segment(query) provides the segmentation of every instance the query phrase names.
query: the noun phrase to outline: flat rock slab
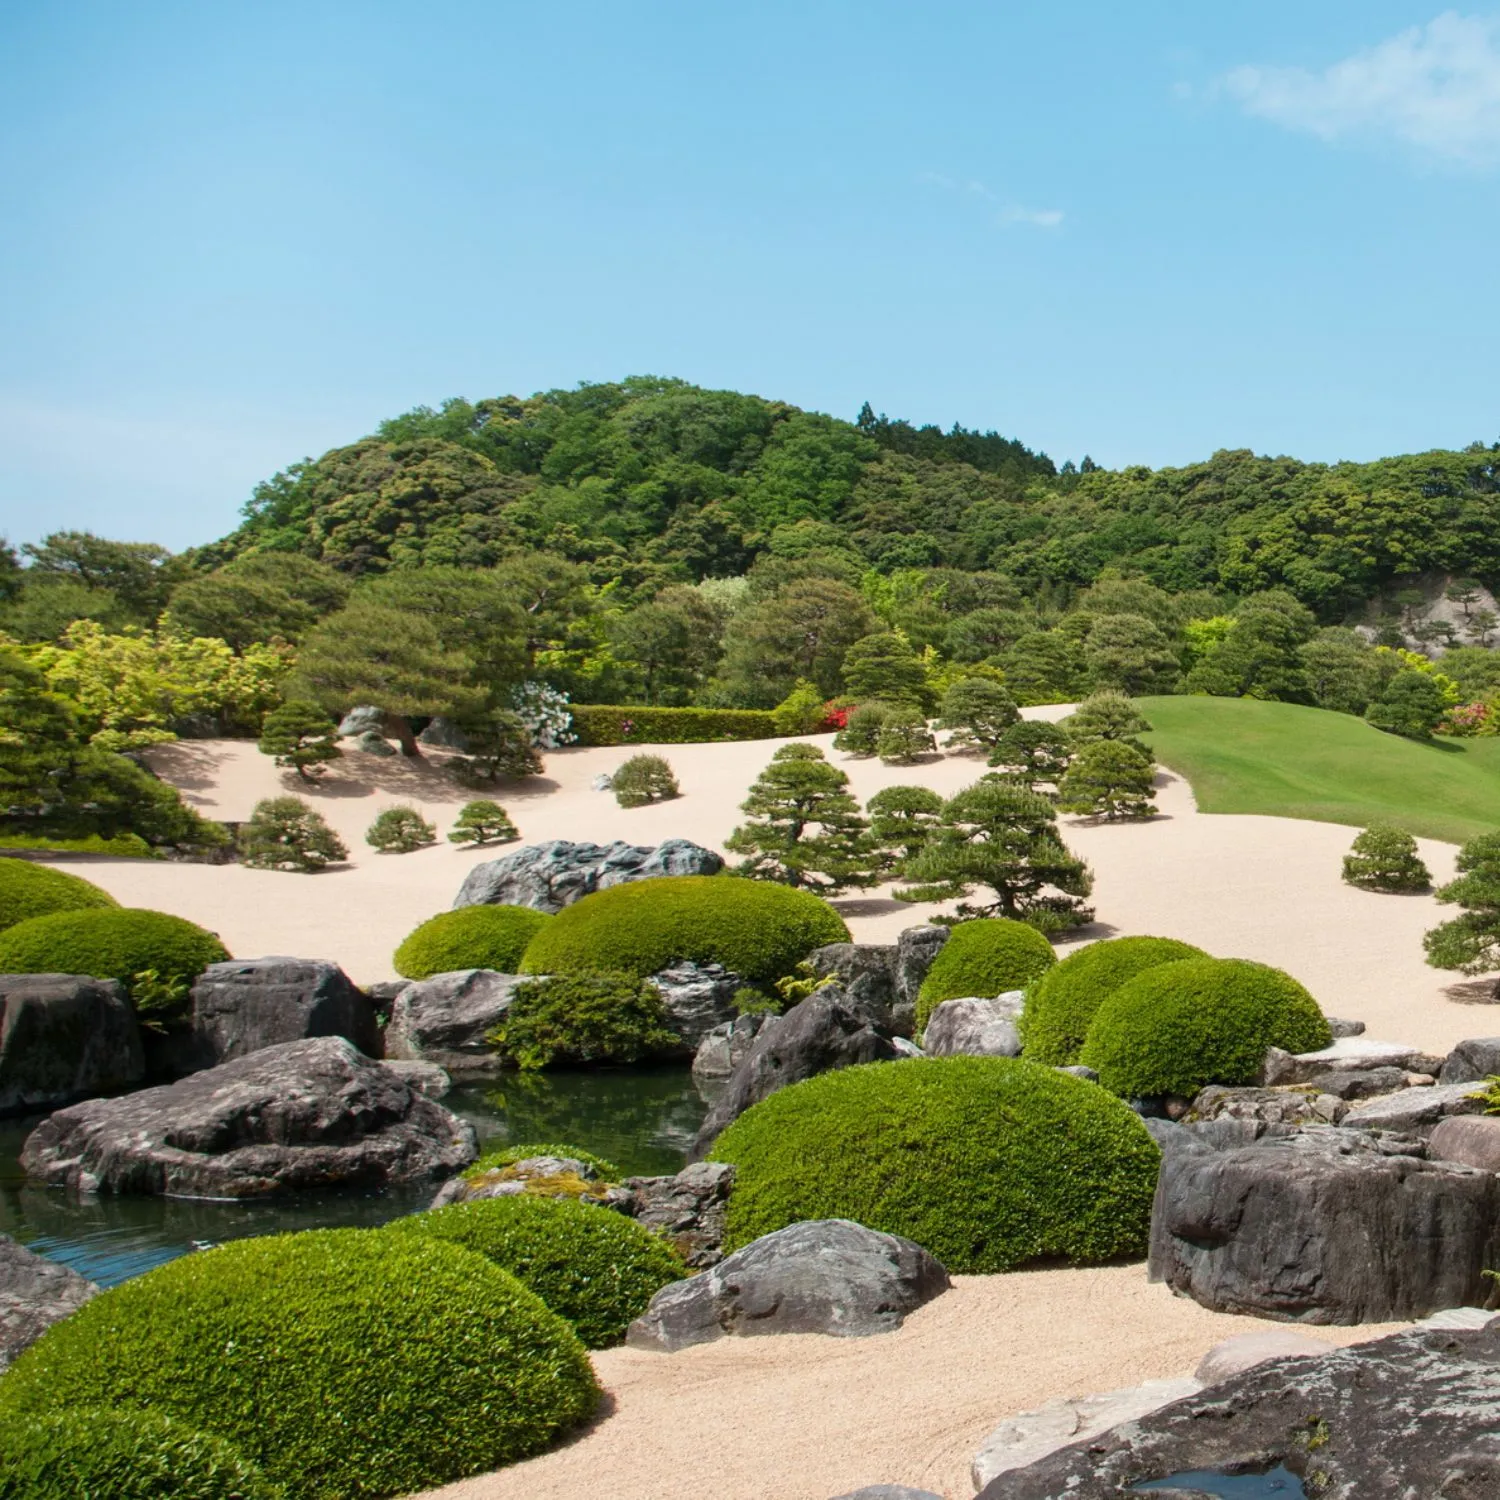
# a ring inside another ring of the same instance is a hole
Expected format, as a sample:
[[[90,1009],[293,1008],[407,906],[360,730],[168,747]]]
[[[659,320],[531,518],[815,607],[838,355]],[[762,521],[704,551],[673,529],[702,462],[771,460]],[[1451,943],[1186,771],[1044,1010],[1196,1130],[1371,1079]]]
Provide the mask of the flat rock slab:
[[[34,1130],[21,1151],[21,1165],[29,1176],[46,1184],[86,1192],[144,1193],[191,1197],[252,1198],[290,1190],[387,1185],[453,1176],[477,1156],[474,1129],[389,1068],[366,1058],[342,1038],[320,1038],[274,1046],[168,1085],[109,1100],[93,1100],[56,1112]]]
[[[1338,1124],[1349,1107],[1336,1096],[1322,1092],[1314,1086],[1306,1088],[1263,1088],[1210,1085],[1199,1092],[1185,1118],[1193,1122],[1227,1119],[1255,1121],[1271,1124]]]
[[[1331,1351],[1328,1343],[1291,1328],[1282,1327],[1259,1330],[1234,1336],[1218,1343],[1205,1354],[1194,1372],[1194,1378],[1204,1386],[1214,1385],[1276,1359],[1320,1357]]]
[[[116,981],[61,974],[0,975],[0,1115],[24,1113],[58,1106],[141,1082],[145,1069],[143,1049],[135,1017],[122,987]]]
[[[1462,1083],[1408,1088],[1395,1093],[1359,1102],[1349,1109],[1341,1122],[1347,1127],[1409,1132],[1435,1126],[1439,1121],[1453,1116],[1482,1115],[1485,1107],[1480,1084]]]
[[[456,1079],[494,1077],[502,1071],[502,1062],[487,1037],[508,1011],[518,987],[527,979],[481,968],[446,972],[406,985],[394,1000],[385,1037],[385,1053],[391,1059],[434,1063]]]
[[[900,1326],[907,1314],[949,1288],[948,1271],[927,1252],[907,1239],[874,1231],[847,1220],[806,1221],[762,1237],[696,1277],[664,1287],[626,1333],[631,1347],[670,1352],[721,1337],[801,1333],[862,1337],[891,1331]]]
[[[32,1252],[8,1236],[0,1234],[0,1372],[52,1324],[72,1313],[98,1293],[100,1288],[72,1270]]]
[[[725,864],[720,856],[685,839],[670,839],[657,846],[635,846],[619,840],[606,846],[557,840],[523,848],[501,858],[472,867],[453,903],[454,909],[477,904],[515,904],[554,914],[592,892],[623,883],[662,876],[719,874]]]
[[[1417,1048],[1406,1044],[1387,1042],[1360,1035],[1337,1038],[1329,1047],[1308,1053],[1294,1054],[1275,1048],[1269,1049],[1263,1068],[1261,1082],[1268,1086],[1314,1082],[1321,1074],[1384,1067],[1409,1069],[1413,1061],[1422,1055]]]
[[[1024,1003],[1024,992],[1015,991],[992,998],[959,998],[940,1003],[931,1013],[922,1040],[925,1055],[942,1056],[960,1055],[1015,1057],[1021,1055],[1021,1041],[1017,1025]]]

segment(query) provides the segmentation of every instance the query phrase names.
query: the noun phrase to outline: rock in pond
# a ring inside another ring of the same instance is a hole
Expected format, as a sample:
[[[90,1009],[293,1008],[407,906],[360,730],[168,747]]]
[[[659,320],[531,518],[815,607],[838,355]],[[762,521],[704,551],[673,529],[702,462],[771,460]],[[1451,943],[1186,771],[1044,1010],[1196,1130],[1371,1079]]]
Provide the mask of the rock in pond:
[[[627,1345],[669,1352],[728,1335],[750,1336],[786,1333],[818,1333],[857,1338],[898,1328],[907,1314],[949,1288],[949,1274],[929,1253],[907,1239],[870,1230],[849,1220],[804,1221],[764,1236],[694,1278],[662,1288],[627,1332]]]
[[[381,1065],[409,1083],[415,1089],[430,1099],[439,1100],[446,1096],[452,1087],[451,1077],[444,1069],[434,1063],[399,1059],[384,1059]]]
[[[593,892],[626,882],[671,875],[714,875],[724,869],[722,857],[685,839],[670,839],[657,846],[635,846],[619,840],[607,846],[558,840],[528,846],[503,857],[472,867],[453,903],[454,909],[477,904],[511,904],[554,913]]]
[[[769,1013],[738,1016],[735,1020],[718,1025],[703,1036],[694,1055],[692,1070],[695,1081],[716,1083],[730,1077],[748,1052],[759,1033],[772,1018]]]
[[[455,1203],[470,1202],[529,1193],[539,1196],[576,1198],[602,1203],[606,1187],[594,1166],[578,1158],[543,1155],[522,1158],[502,1166],[462,1173],[442,1185],[429,1207],[436,1209]],[[580,1184],[591,1185],[581,1192]]]
[[[684,961],[647,977],[649,981],[661,994],[670,1029],[677,1034],[688,1052],[695,1053],[706,1035],[721,1025],[733,1022],[738,1013],[734,1005],[734,996],[744,985],[743,978],[718,964]]]
[[[28,1136],[20,1156],[23,1170],[37,1181],[82,1192],[141,1193],[191,1197],[252,1198],[293,1190],[360,1186],[375,1187],[452,1176],[476,1157],[474,1129],[388,1068],[363,1056],[342,1038],[317,1038],[275,1046],[172,1083],[113,1099],[88,1101],[54,1113]]]
[[[501,1061],[486,1037],[509,1009],[517,988],[528,979],[482,968],[443,973],[407,984],[394,999],[385,1035],[385,1053],[391,1059],[433,1063],[458,1080],[497,1076],[502,1070]]]
[[[923,1052],[930,1056],[961,1055],[1015,1057],[1021,1055],[1021,1042],[1017,1024],[1024,1002],[1023,992],[1013,991],[991,998],[962,998],[943,1002],[932,1010],[922,1041]]]
[[[0,1234],[0,1372],[5,1369],[52,1324],[71,1314],[100,1291],[99,1287],[66,1267],[38,1255],[6,1235]]]
[[[0,975],[0,1116],[55,1107],[140,1082],[146,1066],[136,1019],[122,987],[117,981],[62,974]]]

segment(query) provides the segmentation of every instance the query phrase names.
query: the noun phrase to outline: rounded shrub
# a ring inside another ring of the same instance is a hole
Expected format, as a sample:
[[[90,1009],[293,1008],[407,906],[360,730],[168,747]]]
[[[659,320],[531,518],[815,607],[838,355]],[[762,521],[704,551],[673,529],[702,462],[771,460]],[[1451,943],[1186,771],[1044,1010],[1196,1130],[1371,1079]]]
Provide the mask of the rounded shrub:
[[[27,919],[0,934],[0,973],[67,973],[119,980],[132,991],[138,976],[153,973],[157,983],[191,983],[208,965],[231,957],[216,935],[184,919],[157,911],[129,908],[100,908],[56,913]]]
[[[1055,952],[1045,936],[1028,924],[1001,918],[982,918],[958,924],[938,953],[919,990],[915,1022],[916,1032],[921,1033],[933,1008],[949,999],[973,997],[988,998],[1025,987],[1056,963]]]
[[[415,807],[399,805],[383,809],[372,822],[366,833],[366,843],[378,851],[386,853],[400,853],[413,852],[436,842],[436,829]]]
[[[0,1422],[0,1500],[176,1500],[284,1500],[285,1492],[223,1441],[154,1412],[72,1408]]]
[[[629,809],[680,796],[680,789],[670,765],[662,756],[641,753],[629,758],[612,775],[611,784],[618,806]]]
[[[102,889],[77,876],[31,861],[0,857],[0,931],[32,918],[64,911],[117,908],[118,903]]]
[[[825,944],[850,941],[849,931],[834,909],[814,894],[772,882],[723,875],[661,877],[617,885],[591,894],[561,911],[533,938],[522,959],[521,972],[558,974],[610,970],[645,977],[679,961],[715,962],[751,981],[773,980],[791,972],[806,955]]]
[[[222,1438],[301,1500],[372,1500],[430,1488],[531,1455],[593,1411],[599,1393],[585,1352],[570,1328],[514,1278],[471,1252],[423,1235],[395,1236],[367,1230],[321,1230],[241,1240],[176,1260],[99,1295],[28,1348],[0,1381],[0,1421],[78,1406],[132,1413],[148,1409]]]
[[[661,992],[653,985],[629,973],[598,971],[545,977],[517,986],[511,1004],[486,1038],[500,1057],[524,1070],[536,1070],[556,1063],[580,1065],[632,1062],[681,1050],[681,1038],[672,1030]]]
[[[1160,1153],[1140,1119],[1123,1103],[1086,1080],[1016,1059],[951,1057],[871,1064],[829,1072],[779,1090],[737,1118],[716,1141],[710,1159],[735,1164],[737,1180],[728,1205],[727,1251],[797,1221],[839,1217],[914,1240],[956,1273],[1002,1272],[1047,1257],[1090,1263],[1144,1252]]]
[[[1026,1059],[1050,1066],[1076,1065],[1089,1025],[1105,999],[1138,974],[1163,964],[1208,956],[1201,949],[1177,940],[1147,936],[1132,936],[1096,942],[1076,951],[1048,969],[1030,988],[1018,1026]]]
[[[569,1322],[586,1348],[599,1349],[622,1343],[629,1323],[644,1312],[656,1290],[689,1274],[686,1264],[668,1242],[634,1220],[611,1209],[564,1198],[521,1194],[459,1203],[391,1222],[388,1231],[431,1235],[482,1254],[530,1288],[554,1312]]]
[[[1155,966],[1129,980],[1102,1003],[1088,1030],[1080,1061],[1098,1071],[1101,1085],[1122,1097],[1191,1096],[1209,1084],[1244,1085],[1254,1082],[1269,1046],[1300,1053],[1325,1047],[1333,1040],[1328,1025],[1311,993],[1285,972],[1251,961],[1196,958]]]
[[[395,950],[393,961],[397,974],[417,981],[438,973],[480,968],[514,974],[531,939],[553,918],[532,908],[504,905],[472,905],[439,914],[415,928]]]

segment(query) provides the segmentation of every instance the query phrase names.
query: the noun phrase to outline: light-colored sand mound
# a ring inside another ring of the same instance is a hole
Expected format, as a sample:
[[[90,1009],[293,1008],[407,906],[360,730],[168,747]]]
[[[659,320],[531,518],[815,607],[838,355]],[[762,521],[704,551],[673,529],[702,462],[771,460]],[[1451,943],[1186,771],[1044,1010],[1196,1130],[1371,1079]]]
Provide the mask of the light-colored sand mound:
[[[895,1334],[846,1340],[807,1335],[725,1340],[667,1355],[617,1348],[592,1357],[614,1411],[575,1443],[522,1465],[432,1492],[449,1500],[578,1500],[593,1495],[625,1500],[823,1500],[866,1484],[898,1483],[970,1500],[969,1463],[986,1436],[1003,1418],[1050,1400],[1191,1373],[1204,1352],[1223,1339],[1267,1324],[1211,1312],[1146,1282],[1142,1266],[955,1278],[954,1289],[911,1315]],[[1306,1330],[1332,1344],[1346,1344],[1394,1330],[1371,1327]]]

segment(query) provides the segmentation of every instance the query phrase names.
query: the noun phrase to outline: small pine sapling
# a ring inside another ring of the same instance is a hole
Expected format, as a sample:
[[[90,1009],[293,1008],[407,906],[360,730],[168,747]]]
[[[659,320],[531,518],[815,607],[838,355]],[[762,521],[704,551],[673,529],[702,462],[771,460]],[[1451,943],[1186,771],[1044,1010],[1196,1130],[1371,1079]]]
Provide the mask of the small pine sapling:
[[[519,833],[513,821],[500,804],[491,800],[477,799],[469,802],[464,806],[447,837],[449,841],[460,844],[472,844],[479,846],[491,843],[508,842],[519,838]]]
[[[638,754],[626,760],[613,775],[610,784],[620,808],[634,808],[680,796],[681,792],[669,763],[662,757],[650,754]]]
[[[411,852],[436,843],[437,834],[435,826],[422,817],[417,809],[407,806],[395,806],[383,810],[372,823],[366,833],[366,842],[380,852],[397,853]]]
[[[1430,872],[1419,856],[1415,839],[1408,833],[1391,825],[1375,824],[1363,830],[1353,842],[1350,853],[1343,859],[1343,878],[1345,882],[1367,890],[1389,893],[1413,893],[1429,890],[1431,883]]]
[[[1094,740],[1083,744],[1058,787],[1058,807],[1063,811],[1113,821],[1149,818],[1157,812],[1154,802],[1154,764],[1150,757],[1123,740]]]
[[[257,748],[263,753],[272,756],[277,766],[295,770],[302,781],[312,781],[324,774],[329,763],[342,757],[342,752],[337,743],[337,728],[333,719],[316,705],[302,700],[291,700],[269,713],[264,720]]]

